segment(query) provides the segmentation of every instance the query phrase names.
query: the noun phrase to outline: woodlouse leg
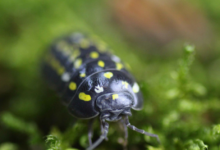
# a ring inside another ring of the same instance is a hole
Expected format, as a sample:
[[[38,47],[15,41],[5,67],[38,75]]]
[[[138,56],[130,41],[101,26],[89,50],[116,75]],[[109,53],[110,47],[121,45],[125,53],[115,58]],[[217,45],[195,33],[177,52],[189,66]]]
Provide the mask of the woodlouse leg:
[[[93,131],[92,128],[93,127],[94,119],[91,119],[88,123],[88,137],[90,147],[92,144]]]
[[[109,125],[108,123],[103,120],[102,122],[103,126],[103,132],[101,136],[100,136],[98,140],[95,141],[97,142],[95,142],[85,150],[92,150],[100,144],[106,137],[108,133]]]
[[[141,129],[139,129],[136,127],[130,124],[128,117],[127,118],[126,116],[125,121],[126,126],[137,132],[144,134],[148,136],[156,138],[159,143],[160,143],[160,141],[158,135],[150,133],[147,132]]]

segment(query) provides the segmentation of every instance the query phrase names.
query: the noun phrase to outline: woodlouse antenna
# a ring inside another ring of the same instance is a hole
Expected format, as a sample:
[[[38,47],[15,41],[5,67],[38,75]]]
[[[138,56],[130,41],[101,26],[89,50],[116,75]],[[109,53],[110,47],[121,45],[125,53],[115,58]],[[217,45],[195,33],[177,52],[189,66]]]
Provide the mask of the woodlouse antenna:
[[[150,133],[147,132],[141,129],[139,129],[133,125],[131,125],[129,121],[128,116],[125,117],[125,122],[126,126],[137,132],[140,132],[138,133],[144,134],[148,136],[156,138],[159,143],[160,143],[160,141],[158,135]]]

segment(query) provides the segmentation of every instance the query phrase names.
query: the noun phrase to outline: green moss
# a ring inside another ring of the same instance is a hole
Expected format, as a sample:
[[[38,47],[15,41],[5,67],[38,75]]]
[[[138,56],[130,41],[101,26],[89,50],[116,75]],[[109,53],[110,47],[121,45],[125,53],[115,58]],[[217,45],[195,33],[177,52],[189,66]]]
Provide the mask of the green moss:
[[[207,150],[208,148],[208,146],[203,143],[204,142],[198,139],[192,141],[191,139],[190,141],[186,143],[185,148],[188,150]]]
[[[17,150],[18,148],[15,144],[11,143],[2,143],[0,146],[0,150]]]
[[[79,1],[67,0],[62,1],[58,0],[49,1],[41,0],[35,1],[31,0],[17,1],[0,0],[0,7],[0,102],[0,150],[41,149],[47,149],[54,150],[58,149],[67,150],[83,149],[88,146],[87,131],[87,121],[76,121],[67,111],[66,107],[62,105],[55,93],[47,88],[40,74],[40,63],[44,54],[52,40],[64,34],[77,30],[90,34],[96,34],[99,38],[103,40],[113,49],[114,53],[120,57],[131,66],[131,71],[137,79],[139,83],[145,99],[143,110],[139,111],[132,111],[133,115],[130,119],[131,123],[149,132],[155,133],[159,135],[161,141],[161,145],[153,138],[129,130],[128,145],[129,149],[166,150],[203,150],[208,148],[212,150],[219,150],[220,132],[219,126],[220,120],[220,98],[219,89],[220,85],[219,58],[219,46],[220,34],[216,32],[214,41],[207,50],[213,49],[215,55],[202,59],[197,56],[200,50],[191,45],[185,45],[182,51],[183,44],[174,47],[173,51],[180,51],[181,55],[171,55],[165,59],[163,56],[156,56],[147,51],[148,47],[142,48],[136,43],[132,42],[122,35],[121,30],[111,23],[111,12],[106,1],[90,0]],[[108,137],[108,141],[102,143],[97,149],[123,149],[124,137],[124,133],[117,123],[110,123],[110,127]],[[212,26],[219,29],[219,22],[216,18],[220,17],[218,6],[218,1],[213,1],[203,0],[199,2],[207,12]],[[94,140],[98,138],[100,134],[100,129],[98,120],[97,118],[94,128]]]
[[[20,118],[18,118],[14,116],[10,113],[8,112],[4,112],[1,117],[2,122],[8,127],[12,129],[13,130],[14,130],[27,134],[29,137],[29,141],[28,139],[29,144],[33,145],[36,144],[40,143],[42,135],[36,126],[36,124],[34,123],[30,123],[26,122]]]

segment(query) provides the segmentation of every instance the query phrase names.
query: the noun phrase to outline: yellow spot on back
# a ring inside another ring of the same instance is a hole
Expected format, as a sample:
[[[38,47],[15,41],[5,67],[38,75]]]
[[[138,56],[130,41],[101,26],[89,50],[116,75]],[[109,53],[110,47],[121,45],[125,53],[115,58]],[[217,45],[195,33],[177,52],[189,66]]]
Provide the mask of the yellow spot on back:
[[[133,87],[132,88],[132,89],[134,93],[138,93],[139,91],[139,87],[137,83],[134,83]]]
[[[74,49],[72,54],[70,58],[71,61],[74,61],[76,57],[77,57],[81,54],[80,53],[79,49]]]
[[[65,71],[66,70],[62,67],[59,67],[57,71],[59,75],[62,75]]]
[[[59,51],[63,52],[68,55],[69,54],[71,53],[71,46],[65,41],[60,41],[57,45]]]
[[[85,49],[89,47],[90,45],[90,44],[89,40],[83,39],[80,41],[80,46]]]
[[[63,66],[62,67],[60,63],[54,56],[50,55],[49,58],[49,63],[53,69],[57,72],[58,75],[62,75],[65,71],[65,68]]]
[[[82,63],[82,59],[78,58],[80,59],[78,59],[74,62],[74,66],[76,69],[80,67]]]
[[[53,58],[51,61],[52,68],[53,67],[56,71],[59,67],[59,62],[55,59]]]
[[[99,54],[96,52],[91,52],[90,55],[91,58],[95,59],[99,57]]]
[[[103,74],[105,75],[104,76],[109,79],[113,76],[113,73],[111,72],[107,72]]]
[[[70,55],[71,53],[71,47],[69,45],[65,45],[67,46],[63,47],[63,51],[66,55]]]
[[[117,70],[121,70],[123,67],[124,66],[120,63],[116,63],[116,68]]]
[[[70,82],[69,87],[69,89],[73,91],[76,90],[77,86],[75,82]]]
[[[100,67],[104,67],[105,65],[106,64],[102,61],[100,60],[99,59],[98,64]]]
[[[81,77],[85,77],[87,75],[85,73],[81,73],[80,76]]]
[[[114,100],[118,98],[118,94],[113,94],[112,97],[113,101]]]
[[[91,100],[91,96],[86,94],[83,92],[82,91],[79,95],[79,99],[85,101],[90,101]]]
[[[123,84],[125,88],[128,88],[128,82],[124,81],[122,81],[122,85]]]

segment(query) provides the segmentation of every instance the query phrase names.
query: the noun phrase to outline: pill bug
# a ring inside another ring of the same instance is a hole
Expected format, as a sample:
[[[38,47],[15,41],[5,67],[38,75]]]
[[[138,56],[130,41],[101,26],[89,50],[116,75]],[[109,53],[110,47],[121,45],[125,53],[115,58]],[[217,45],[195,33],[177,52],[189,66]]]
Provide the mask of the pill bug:
[[[108,121],[121,121],[124,125],[127,139],[127,127],[128,127],[137,132],[159,139],[157,135],[146,132],[130,124],[127,116],[131,116],[131,109],[136,110],[141,110],[143,105],[143,99],[138,85],[132,75],[127,70],[124,63],[117,56],[113,55],[109,52],[109,49],[104,42],[98,41],[96,37],[90,37],[78,32],[76,32],[58,39],[52,44],[42,64],[42,72],[44,77],[48,83],[60,96],[62,101],[68,108],[70,114],[79,119],[90,119],[89,131],[88,136],[90,145],[86,150],[91,150],[98,146],[105,138],[106,140],[109,127]],[[99,115],[102,135],[92,144],[92,125],[94,118],[98,117]]]

